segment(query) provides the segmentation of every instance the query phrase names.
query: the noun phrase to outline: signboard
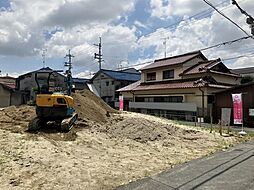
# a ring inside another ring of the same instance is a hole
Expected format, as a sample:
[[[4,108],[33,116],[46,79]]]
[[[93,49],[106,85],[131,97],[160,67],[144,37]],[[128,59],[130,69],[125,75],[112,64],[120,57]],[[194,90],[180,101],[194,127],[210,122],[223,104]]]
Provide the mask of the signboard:
[[[124,103],[123,96],[119,96],[119,110],[122,111],[123,111],[124,105]]]
[[[233,103],[234,117],[234,124],[242,124],[243,122],[243,117],[242,102],[242,95],[241,93],[239,94],[232,94]]]
[[[254,109],[249,109],[249,116],[254,116]]]
[[[230,124],[231,110],[231,108],[222,108],[221,111],[221,121],[222,123],[227,125]]]

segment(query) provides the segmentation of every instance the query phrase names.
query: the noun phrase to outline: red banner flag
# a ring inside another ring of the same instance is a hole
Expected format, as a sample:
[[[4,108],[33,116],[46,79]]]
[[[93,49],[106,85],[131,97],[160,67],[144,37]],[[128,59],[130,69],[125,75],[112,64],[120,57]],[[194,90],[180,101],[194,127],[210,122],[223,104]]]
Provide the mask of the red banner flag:
[[[122,111],[123,111],[124,105],[124,103],[123,96],[120,96],[119,99],[119,110]]]
[[[239,94],[232,94],[233,103],[234,117],[234,124],[242,124],[243,120],[243,116],[242,101],[242,95],[241,93]]]

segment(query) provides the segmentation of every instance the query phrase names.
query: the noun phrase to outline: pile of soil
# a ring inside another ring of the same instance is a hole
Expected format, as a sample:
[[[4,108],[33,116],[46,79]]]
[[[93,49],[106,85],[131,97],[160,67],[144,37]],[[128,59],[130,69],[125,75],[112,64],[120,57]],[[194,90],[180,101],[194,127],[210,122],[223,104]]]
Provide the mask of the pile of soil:
[[[141,143],[145,143],[149,142],[166,140],[167,139],[179,141],[186,140],[196,140],[200,138],[204,139],[203,132],[199,131],[200,130],[187,129],[177,126],[172,123],[168,122],[168,120],[159,118],[153,116],[145,115],[137,113],[126,113],[122,114],[115,114],[110,118],[108,122],[102,125],[98,124],[94,124],[91,129],[92,131],[96,131],[101,133],[105,133],[107,135],[111,138],[117,138],[134,140]]]
[[[80,119],[83,120],[95,121],[96,122],[102,123],[106,122],[111,113],[117,113],[117,111],[112,108],[108,105],[100,98],[98,97],[88,90],[85,90],[81,91],[76,92],[78,93],[73,94],[74,101],[75,103],[74,107],[79,116]]]
[[[139,119],[131,117],[125,116],[126,117],[118,116],[116,115],[109,123],[105,125],[96,126],[92,129],[108,134],[111,138],[125,138],[137,141],[138,142],[144,143],[149,141],[153,141],[160,140],[168,138],[168,136],[173,136],[177,134],[175,133],[181,133],[181,129],[171,124],[163,124],[144,118],[140,117]]]
[[[108,121],[112,113],[117,113],[117,111],[110,107],[105,102],[88,90],[78,91],[77,93],[73,93],[72,95],[74,99],[74,107],[79,117],[77,123],[72,130],[68,133],[60,133],[59,127],[49,124],[46,129],[45,127],[37,132],[37,136],[41,135],[49,139],[60,141],[74,141],[77,137],[77,133],[83,126],[87,126],[86,127],[92,123],[96,123],[100,124],[104,123]],[[12,106],[0,109],[0,129],[2,129],[17,133],[24,133],[27,131],[29,122],[36,117],[35,108],[34,106],[23,105],[21,106]]]
[[[0,110],[0,122],[5,123],[25,122],[28,122],[36,116],[34,107],[33,106],[29,106],[23,105],[21,106],[17,106],[19,107],[14,106],[6,107],[8,108],[3,108],[1,112]]]

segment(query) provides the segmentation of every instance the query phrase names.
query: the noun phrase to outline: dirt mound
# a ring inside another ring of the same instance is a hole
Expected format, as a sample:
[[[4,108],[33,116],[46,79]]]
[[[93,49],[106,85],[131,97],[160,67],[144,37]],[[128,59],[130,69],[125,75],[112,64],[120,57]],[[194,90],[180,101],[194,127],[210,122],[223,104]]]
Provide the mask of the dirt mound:
[[[110,113],[116,113],[118,112],[106,104],[103,100],[98,97],[91,92],[87,90],[83,90],[85,91],[78,91],[77,93],[73,94],[73,96],[75,104],[74,106],[76,111],[78,114],[80,119],[82,119],[99,122],[102,123],[106,122],[108,118]]]
[[[29,106],[23,105],[24,106],[15,107],[17,106],[12,106],[5,108],[1,111],[0,112],[0,122],[10,121],[11,122],[17,122],[19,121],[24,122],[28,122],[33,118],[36,116],[34,107],[33,106]]]
[[[117,111],[108,106],[105,102],[89,91],[85,90],[73,94],[75,109],[79,116],[79,120],[72,131],[66,134],[60,133],[60,129],[59,126],[48,125],[47,128],[42,129],[35,134],[31,135],[32,136],[41,135],[47,138],[59,141],[63,140],[64,141],[69,141],[67,140],[73,141],[77,137],[76,132],[82,128],[86,127],[91,123],[104,123],[108,121],[111,113],[117,113]],[[27,129],[29,121],[36,117],[35,108],[34,106],[23,105],[21,106],[12,106],[0,109],[0,129],[7,130],[16,133],[24,133]]]
[[[171,124],[164,124],[148,120],[149,119],[141,118],[123,117],[119,118],[119,117],[107,125],[98,126],[94,127],[94,130],[105,133],[111,137],[124,138],[126,138],[134,140],[143,143],[150,141],[153,141],[165,139],[169,137],[170,136],[176,135],[176,133],[179,133],[180,129],[176,127]]]
[[[91,128],[92,131],[96,131],[98,132],[107,134],[111,138],[122,138],[134,140],[138,142],[143,143],[154,141],[175,140],[175,141],[192,140],[196,140],[202,138],[202,132],[198,130],[185,129],[175,125],[167,120],[164,120],[160,118],[152,116],[135,113],[123,113],[121,114],[116,114],[111,117],[108,123],[101,125],[95,123]]]

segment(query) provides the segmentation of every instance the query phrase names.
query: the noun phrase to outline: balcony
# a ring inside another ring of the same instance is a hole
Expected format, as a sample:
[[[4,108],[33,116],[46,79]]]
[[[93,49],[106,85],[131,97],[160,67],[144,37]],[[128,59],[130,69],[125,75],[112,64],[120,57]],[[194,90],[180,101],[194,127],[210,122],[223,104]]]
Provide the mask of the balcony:
[[[166,110],[181,111],[185,111],[196,112],[197,110],[197,105],[194,103],[166,103],[148,102],[129,102],[129,108],[139,109],[137,108],[144,109],[149,109]]]

